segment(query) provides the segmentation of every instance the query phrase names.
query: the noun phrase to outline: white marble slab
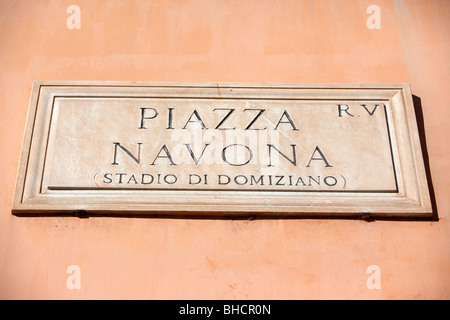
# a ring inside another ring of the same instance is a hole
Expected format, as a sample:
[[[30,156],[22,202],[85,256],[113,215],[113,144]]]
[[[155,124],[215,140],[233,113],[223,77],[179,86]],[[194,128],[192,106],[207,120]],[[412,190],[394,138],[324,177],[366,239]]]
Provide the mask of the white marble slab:
[[[36,81],[33,86],[13,206],[14,214],[59,214],[77,212],[100,214],[233,215],[276,216],[403,217],[429,217],[432,211],[410,89],[407,84],[284,84],[107,82]]]

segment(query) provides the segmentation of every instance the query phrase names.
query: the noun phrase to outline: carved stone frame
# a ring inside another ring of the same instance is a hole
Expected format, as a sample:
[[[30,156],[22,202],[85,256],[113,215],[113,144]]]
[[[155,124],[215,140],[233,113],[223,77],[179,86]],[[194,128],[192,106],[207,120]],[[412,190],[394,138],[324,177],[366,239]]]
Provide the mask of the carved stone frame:
[[[221,83],[182,83],[75,81],[34,81],[32,90],[13,203],[12,212],[17,215],[60,215],[78,213],[93,215],[135,215],[198,216],[215,217],[226,216],[283,217],[342,217],[405,218],[431,218],[432,209],[411,92],[409,84],[297,84]],[[141,96],[239,98],[262,97],[266,98],[337,99],[351,99],[382,100],[388,102],[388,122],[396,179],[398,187],[396,193],[332,192],[292,192],[188,190],[118,190],[50,190],[42,183],[45,172],[45,162],[49,132],[52,116],[52,107],[55,97],[86,96],[105,96]]]

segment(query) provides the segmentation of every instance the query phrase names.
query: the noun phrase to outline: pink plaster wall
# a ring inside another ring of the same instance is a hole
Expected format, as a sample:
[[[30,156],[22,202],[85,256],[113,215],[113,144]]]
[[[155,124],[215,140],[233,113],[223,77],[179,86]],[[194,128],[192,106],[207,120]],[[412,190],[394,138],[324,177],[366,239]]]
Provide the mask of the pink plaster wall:
[[[0,299],[83,299],[87,298],[212,299],[450,299],[449,183],[450,179],[449,137],[450,65],[450,2],[443,0],[282,0],[151,0],[147,1],[67,0],[1,0],[0,5],[0,271]],[[411,83],[413,94],[421,98],[430,165],[440,218],[439,222],[414,222],[327,220],[267,220],[257,221],[101,218],[84,219],[61,217],[26,218],[13,216],[10,211],[32,80],[230,81],[235,82],[346,82]],[[381,10],[381,30],[371,30],[366,27],[367,6],[377,4]],[[76,3],[81,9],[81,30],[68,30],[66,7]],[[66,285],[68,265],[78,265],[81,271],[81,289],[69,290]],[[366,285],[369,265],[379,265],[381,273],[381,289],[369,290]]]

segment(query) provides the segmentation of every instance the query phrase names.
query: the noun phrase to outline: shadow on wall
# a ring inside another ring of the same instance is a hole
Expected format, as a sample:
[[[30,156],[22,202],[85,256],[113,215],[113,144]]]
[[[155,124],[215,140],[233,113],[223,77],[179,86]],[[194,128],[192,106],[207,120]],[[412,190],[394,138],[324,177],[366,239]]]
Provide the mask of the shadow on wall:
[[[421,101],[420,97],[414,95],[412,96],[418,129],[424,164],[430,195],[432,210],[433,211],[431,221],[437,221],[439,220],[436,201],[434,189],[432,181],[430,166],[428,153],[427,148],[425,130],[423,114]]]

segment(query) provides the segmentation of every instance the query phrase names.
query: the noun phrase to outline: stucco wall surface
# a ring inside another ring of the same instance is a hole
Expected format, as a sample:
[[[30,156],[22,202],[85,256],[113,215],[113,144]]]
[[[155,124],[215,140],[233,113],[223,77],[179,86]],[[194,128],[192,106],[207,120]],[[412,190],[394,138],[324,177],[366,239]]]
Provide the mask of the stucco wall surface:
[[[176,0],[121,1],[92,0],[1,0],[0,5],[0,290],[1,299],[88,299],[92,298],[149,299],[450,299],[449,183],[450,179],[449,137],[450,66],[450,2],[443,0]],[[421,98],[427,147],[439,221],[382,221],[289,219],[282,220],[160,219],[136,218],[16,217],[10,213],[32,80],[137,80],[142,81],[348,83],[410,83],[413,94]],[[69,289],[67,268],[72,265],[79,266],[81,289]],[[368,29],[367,21],[371,14],[366,11],[371,4],[380,7],[380,29]],[[67,21],[72,15],[65,11],[73,3],[80,8],[80,29],[69,29]],[[367,284],[372,264],[379,267],[380,288],[370,289]]]

